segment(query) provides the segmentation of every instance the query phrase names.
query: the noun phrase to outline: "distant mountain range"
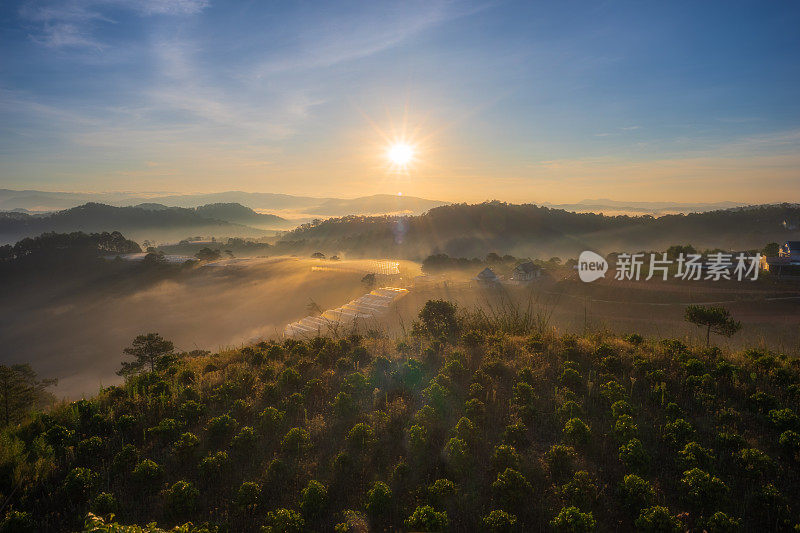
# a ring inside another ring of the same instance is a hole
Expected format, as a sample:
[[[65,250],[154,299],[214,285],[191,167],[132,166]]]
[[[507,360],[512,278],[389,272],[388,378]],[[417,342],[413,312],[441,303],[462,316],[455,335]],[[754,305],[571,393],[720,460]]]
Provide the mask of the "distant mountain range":
[[[698,213],[744,206],[745,204],[733,202],[698,203],[660,202],[627,202],[608,199],[587,199],[576,203],[568,204],[554,204],[547,202],[540,204],[548,207],[583,213],[589,212],[611,214],[649,214],[655,216],[670,214],[681,214]]]
[[[0,244],[17,242],[21,238],[38,235],[45,232],[65,232],[82,231],[86,232],[119,231],[136,240],[175,241],[191,236],[259,237],[275,234],[270,229],[285,228],[288,221],[275,215],[261,214],[235,203],[209,204],[194,208],[169,207],[155,203],[146,203],[128,207],[119,207],[96,203],[87,203],[65,210],[43,214],[32,214],[18,211],[0,212]]]
[[[251,193],[239,191],[230,191],[217,193],[176,195],[159,193],[149,194],[119,192],[105,193],[50,192],[46,191],[0,189],[0,211],[24,210],[30,212],[56,211],[88,203],[101,203],[114,206],[140,206],[153,210],[162,207],[194,207],[212,204],[240,204],[254,210],[276,212],[291,212],[308,219],[317,217],[340,216],[351,214],[367,215],[393,213],[420,214],[434,207],[446,204],[445,202],[414,197],[383,194],[348,199],[298,196],[270,193]]]

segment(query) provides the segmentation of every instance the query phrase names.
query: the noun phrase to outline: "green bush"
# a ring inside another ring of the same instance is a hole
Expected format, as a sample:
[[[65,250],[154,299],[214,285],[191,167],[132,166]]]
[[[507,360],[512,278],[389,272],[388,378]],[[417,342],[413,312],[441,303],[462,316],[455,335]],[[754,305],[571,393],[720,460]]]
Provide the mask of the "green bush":
[[[510,533],[516,530],[517,526],[517,517],[514,515],[501,510],[493,510],[481,520],[486,531],[489,531],[493,533]]]
[[[406,527],[414,531],[425,532],[440,532],[445,531],[449,527],[450,521],[445,511],[438,512],[428,505],[423,506],[418,506],[411,515],[405,521]]]
[[[115,498],[112,494],[105,492],[100,492],[93,500],[90,507],[92,512],[99,515],[108,515],[117,512],[118,504]]]
[[[371,489],[367,493],[367,498],[365,507],[367,515],[373,527],[378,527],[388,524],[391,520],[392,498],[392,491],[386,483],[380,481],[375,483]]]
[[[257,482],[249,481],[244,481],[236,492],[236,502],[237,506],[248,509],[253,509],[258,505],[261,493],[261,487]]]
[[[98,475],[88,468],[77,467],[71,470],[66,477],[63,483],[63,488],[68,498],[77,501],[86,501],[94,486],[97,480]]]
[[[533,491],[532,487],[523,474],[508,467],[505,471],[498,475],[492,486],[503,509],[512,512],[516,512],[521,509],[525,508],[526,503],[532,495]]]
[[[635,525],[638,531],[645,533],[677,533],[683,530],[683,525],[678,518],[670,514],[669,509],[662,506],[654,506],[643,509],[636,520]]]
[[[313,522],[320,519],[324,515],[327,503],[327,488],[321,482],[314,480],[310,480],[306,487],[301,491],[300,500],[300,509],[304,517],[308,520]]]
[[[647,470],[651,459],[645,450],[642,442],[638,439],[634,438],[619,447],[619,458],[622,463],[632,471],[641,473]]]
[[[702,508],[708,508],[714,506],[718,508],[728,491],[727,486],[718,478],[698,468],[694,468],[685,472],[681,480],[681,484],[689,501]]]
[[[576,507],[571,506],[562,508],[554,519],[549,523],[555,530],[572,533],[582,533],[594,531],[596,528],[596,521],[591,512],[582,512]]]
[[[735,519],[720,511],[718,511],[705,521],[705,526],[708,533],[734,533],[740,529],[740,520]]]
[[[586,446],[590,442],[591,436],[591,430],[580,418],[572,418],[566,422],[563,431],[565,441],[576,446]]]
[[[167,510],[172,516],[179,517],[189,516],[196,509],[199,492],[197,488],[190,482],[185,480],[179,480],[171,486],[165,491],[165,505]]]
[[[620,487],[620,495],[625,506],[637,516],[641,509],[649,506],[655,498],[655,493],[651,484],[642,478],[634,474],[629,474],[624,477]]]
[[[561,487],[561,492],[563,496],[568,502],[577,507],[583,509],[588,509],[596,502],[598,495],[598,487],[592,479],[587,471],[578,471],[573,474],[573,479]]]
[[[297,511],[283,508],[271,511],[267,514],[265,527],[261,530],[265,533],[303,533],[305,530],[305,522],[303,518]]]

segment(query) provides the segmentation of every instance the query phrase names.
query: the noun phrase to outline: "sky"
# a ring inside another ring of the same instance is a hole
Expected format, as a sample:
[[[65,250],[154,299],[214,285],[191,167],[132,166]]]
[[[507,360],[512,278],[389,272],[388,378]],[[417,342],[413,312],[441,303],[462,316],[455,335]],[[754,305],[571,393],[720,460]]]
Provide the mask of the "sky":
[[[6,0],[0,3],[0,188],[76,191],[203,192],[233,190],[344,197],[383,193],[411,195],[449,201],[572,202],[590,198],[643,201],[767,203],[800,199],[800,2],[593,1],[454,1],[352,2],[176,0]],[[391,165],[386,153],[396,142],[411,145],[415,157],[408,166]]]

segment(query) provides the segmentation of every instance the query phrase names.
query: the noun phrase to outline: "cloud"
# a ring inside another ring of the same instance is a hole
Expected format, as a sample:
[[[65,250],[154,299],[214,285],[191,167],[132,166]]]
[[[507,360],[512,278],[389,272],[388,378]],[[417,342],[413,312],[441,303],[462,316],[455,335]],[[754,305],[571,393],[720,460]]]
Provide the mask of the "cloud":
[[[57,2],[34,0],[23,5],[19,12],[20,16],[33,25],[34,31],[30,36],[33,41],[50,48],[87,48],[100,51],[108,48],[95,34],[99,24],[112,24],[116,22],[105,13],[111,9],[119,9],[143,16],[167,15],[178,16],[187,16],[199,13],[209,5],[207,0],[71,0]]]

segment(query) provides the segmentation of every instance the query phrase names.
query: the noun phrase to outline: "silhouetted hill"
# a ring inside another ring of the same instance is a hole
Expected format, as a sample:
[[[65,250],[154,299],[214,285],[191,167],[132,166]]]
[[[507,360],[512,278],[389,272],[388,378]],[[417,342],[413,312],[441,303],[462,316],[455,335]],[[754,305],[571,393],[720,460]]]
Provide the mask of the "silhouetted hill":
[[[797,236],[800,207],[790,204],[746,207],[685,215],[668,215],[658,218],[650,216],[607,216],[590,213],[577,213],[529,204],[517,205],[498,202],[488,202],[474,205],[455,204],[435,208],[420,216],[386,216],[374,217],[352,216],[327,220],[317,224],[305,224],[285,235],[279,245],[287,249],[312,249],[327,252],[417,258],[440,252],[455,256],[482,256],[491,251],[523,256],[546,257],[565,254],[575,255],[586,248],[606,252],[616,251],[659,250],[676,243],[688,243],[707,248],[742,249],[761,248],[769,241],[783,241]]]
[[[0,241],[5,243],[14,242],[24,237],[38,235],[45,232],[55,232],[62,233],[78,231],[90,232],[113,231],[121,231],[135,239],[178,240],[192,234],[204,235],[245,236],[262,236],[266,233],[262,230],[213,218],[204,217],[193,209],[176,208],[160,209],[137,207],[117,207],[95,203],[88,203],[80,206],[46,215],[29,215],[22,213],[0,213]]]
[[[281,224],[286,223],[285,219],[275,215],[258,213],[249,208],[237,203],[215,203],[197,207],[194,211],[205,218],[211,218],[241,224],[262,227],[274,227]]]
[[[137,206],[153,209],[170,206],[189,208],[211,204],[239,204],[253,209],[291,211],[305,214],[309,216],[338,216],[352,214],[410,213],[419,214],[444,202],[413,197],[382,194],[351,199],[300,196],[272,193],[252,193],[240,191],[200,194],[157,194],[145,196],[134,193],[82,193],[37,191],[31,190],[19,191],[0,188],[0,210],[26,209],[36,211],[58,210],[86,203],[101,203],[118,206]]]

